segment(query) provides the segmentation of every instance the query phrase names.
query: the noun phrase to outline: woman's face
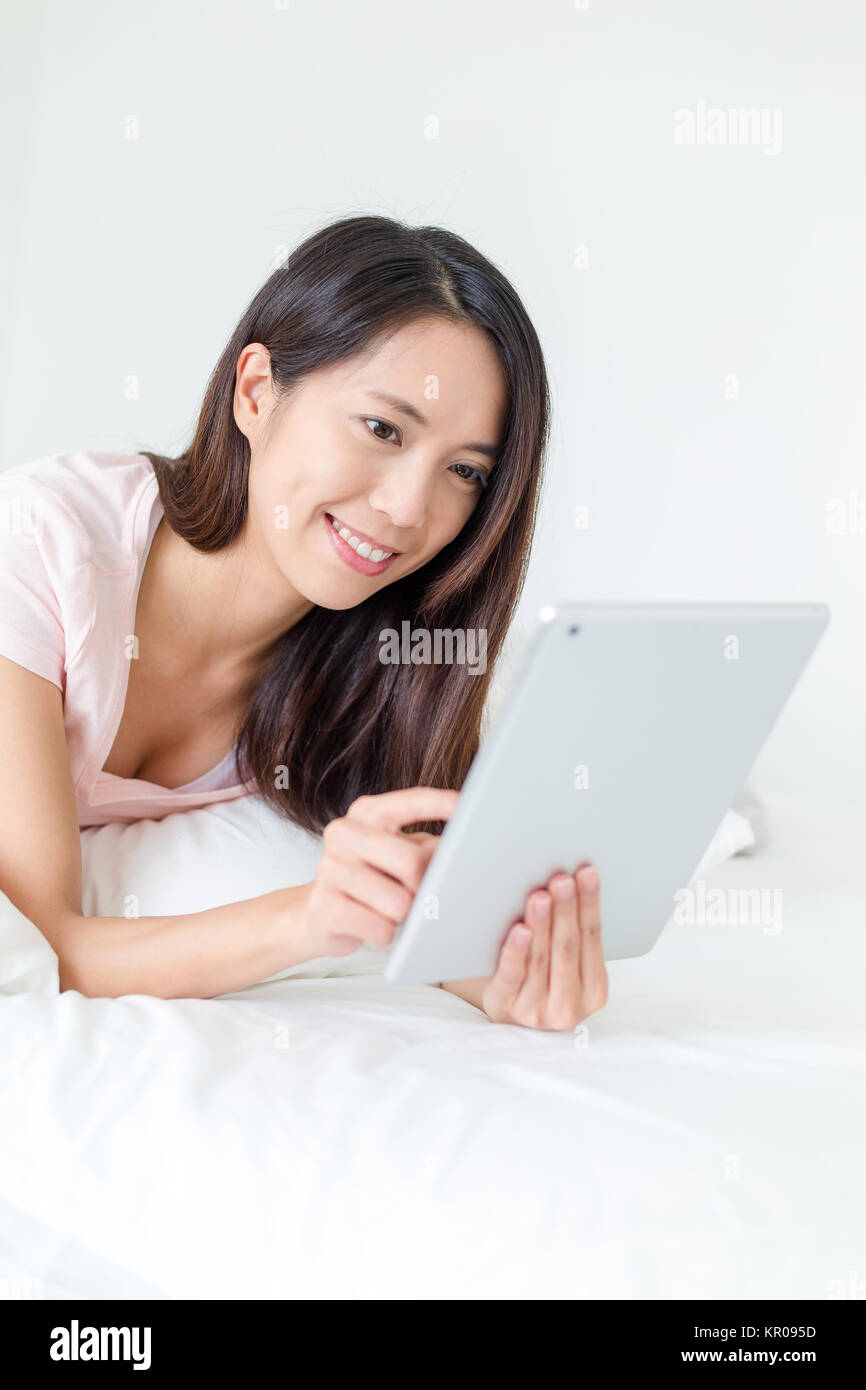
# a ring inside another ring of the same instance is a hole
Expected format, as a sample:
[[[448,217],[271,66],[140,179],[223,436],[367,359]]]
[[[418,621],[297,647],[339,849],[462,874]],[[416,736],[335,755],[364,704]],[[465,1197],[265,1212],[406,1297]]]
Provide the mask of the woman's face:
[[[291,586],[312,604],[335,610],[353,607],[377,590],[418,569],[457,536],[484,494],[480,474],[489,479],[503,439],[508,407],[506,383],[494,348],[483,330],[428,317],[403,328],[362,355],[313,373],[277,409],[270,376],[269,354],[260,344],[249,344],[239,356],[234,417],[251,443],[248,543],[272,561]]]

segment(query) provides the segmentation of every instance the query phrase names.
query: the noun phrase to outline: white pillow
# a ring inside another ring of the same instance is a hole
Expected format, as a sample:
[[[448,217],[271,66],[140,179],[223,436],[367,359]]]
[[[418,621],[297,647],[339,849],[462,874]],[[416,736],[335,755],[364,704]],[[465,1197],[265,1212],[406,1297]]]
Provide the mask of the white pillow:
[[[312,836],[277,814],[256,794],[194,810],[170,814],[163,819],[110,824],[81,831],[84,911],[86,915],[135,917],[192,913],[312,880],[322,851],[322,837]],[[0,993],[32,992],[54,994],[59,992],[57,956],[43,936],[0,892]],[[275,973],[267,979],[381,973],[388,949],[364,945],[348,956],[319,958]],[[729,810],[694,874],[705,872],[729,856],[755,843],[749,820],[734,810]]]
[[[310,835],[273,811],[259,795],[248,795],[237,799],[213,803],[195,810],[172,813],[162,819],[110,824],[81,830],[84,912],[88,915],[121,916],[172,915],[195,912],[312,880],[322,851],[322,838]]]
[[[304,831],[273,810],[259,795],[250,795],[159,819],[87,828],[81,832],[83,876],[83,909],[86,915],[139,917],[193,913],[313,880],[323,847],[322,838]],[[285,968],[266,978],[365,974],[382,971],[386,949],[364,945],[347,957],[322,957]]]

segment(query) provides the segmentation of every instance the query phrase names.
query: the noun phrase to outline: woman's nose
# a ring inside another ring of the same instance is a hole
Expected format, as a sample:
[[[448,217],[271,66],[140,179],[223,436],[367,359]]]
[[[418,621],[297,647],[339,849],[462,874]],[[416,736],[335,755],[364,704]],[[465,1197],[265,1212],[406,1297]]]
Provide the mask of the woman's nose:
[[[393,526],[407,529],[418,528],[424,525],[429,505],[430,481],[418,470],[415,474],[408,467],[399,471],[395,470],[371,491],[369,499],[371,507],[387,516]]]

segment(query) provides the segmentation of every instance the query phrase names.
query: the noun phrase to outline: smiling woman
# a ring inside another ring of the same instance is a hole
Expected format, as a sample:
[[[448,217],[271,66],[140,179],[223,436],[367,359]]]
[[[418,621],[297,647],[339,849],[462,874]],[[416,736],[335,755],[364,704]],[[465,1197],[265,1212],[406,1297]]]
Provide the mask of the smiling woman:
[[[358,797],[416,785],[459,789],[475,753],[490,676],[472,679],[462,667],[382,665],[378,634],[407,620],[414,627],[486,630],[488,672],[494,667],[522,587],[537,507],[549,425],[548,385],[538,337],[516,292],[499,270],[458,235],[436,227],[411,228],[387,218],[362,216],[340,220],[310,237],[271,275],[246,310],[213,373],[191,446],[175,460],[151,454],[169,529],[197,557],[221,554],[225,573],[267,576],[261,586],[235,589],[236,630],[254,642],[255,680],[239,733],[238,757],[265,799],[304,828],[319,833]]]
[[[550,399],[540,344],[519,297],[499,269],[453,232],[361,215],[340,220],[311,236],[269,277],[245,311],[212,374],[192,440],[180,456],[72,453],[9,469],[0,482],[0,502],[35,504],[36,529],[15,528],[0,556],[0,888],[46,935],[59,957],[61,986],[92,994],[148,993],[207,997],[232,991],[303,961],[349,954],[363,942],[386,946],[405,917],[479,744],[488,686],[524,581],[548,438]],[[323,838],[315,880],[198,913],[136,920],[83,916],[78,828],[187,811],[255,793],[296,826]],[[566,1027],[582,1001],[579,970],[559,979],[549,960],[576,958],[578,922],[573,881],[553,914],[529,916],[535,932],[510,934],[484,1003],[471,981],[446,984],[502,1021]],[[381,661],[382,632],[477,635],[484,662]]]

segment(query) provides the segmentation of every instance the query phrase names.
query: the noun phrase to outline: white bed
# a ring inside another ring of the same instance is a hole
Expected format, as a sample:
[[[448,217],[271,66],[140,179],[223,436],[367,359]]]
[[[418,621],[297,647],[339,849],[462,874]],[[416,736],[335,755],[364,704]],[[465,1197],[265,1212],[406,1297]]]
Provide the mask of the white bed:
[[[866,945],[866,815],[849,806],[817,809],[762,787],[768,845],[719,863],[706,877],[711,886],[783,889],[783,927],[669,925],[648,957],[610,964],[610,1004],[572,1035],[493,1024],[469,1004],[434,987],[392,987],[380,977],[383,953],[367,950],[338,962],[323,962],[217,1000],[91,999],[57,990],[56,961],[38,933],[6,903],[0,959],[0,1114],[0,1289],[7,1297],[224,1298],[830,1298],[866,1296],[866,1219],[862,1193],[866,1146],[866,1057],[862,1002]],[[163,824],[84,832],[85,857],[97,847],[103,866],[127,857],[115,882],[106,868],[88,894],[87,911],[123,912],[120,892],[140,895],[142,913],[206,907],[195,855],[210,853],[207,830],[160,869],[173,903],[161,902],[145,861]],[[184,821],[235,836],[235,852],[214,861],[208,894],[218,902],[257,843],[224,806]],[[316,858],[316,843],[296,834],[293,873]],[[288,881],[284,863],[271,864],[257,892]]]

